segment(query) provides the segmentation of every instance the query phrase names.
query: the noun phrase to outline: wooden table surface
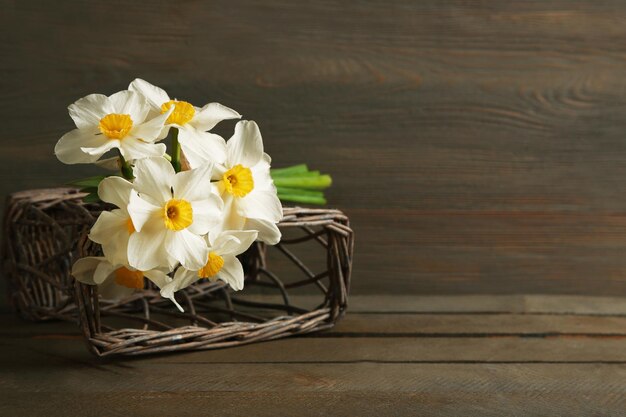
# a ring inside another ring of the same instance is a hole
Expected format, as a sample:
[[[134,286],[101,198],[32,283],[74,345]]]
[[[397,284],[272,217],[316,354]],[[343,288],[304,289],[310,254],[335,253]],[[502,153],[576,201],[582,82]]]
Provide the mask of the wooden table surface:
[[[9,315],[0,315],[0,415],[23,416],[156,416],[161,415],[184,416],[214,415],[221,416],[406,416],[538,416],[625,415],[626,397],[626,302],[620,298],[561,296],[508,296],[382,297],[353,297],[349,314],[330,332],[227,349],[104,361],[89,355],[73,323],[28,323]]]

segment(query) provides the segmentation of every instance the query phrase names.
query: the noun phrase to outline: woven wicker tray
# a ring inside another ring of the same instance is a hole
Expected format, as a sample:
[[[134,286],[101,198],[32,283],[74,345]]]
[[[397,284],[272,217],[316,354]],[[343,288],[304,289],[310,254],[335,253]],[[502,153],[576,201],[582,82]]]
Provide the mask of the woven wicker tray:
[[[132,355],[187,350],[221,348],[318,331],[332,327],[346,310],[350,281],[354,236],[347,217],[337,210],[294,208],[285,208],[280,226],[284,238],[277,246],[269,246],[256,242],[241,258],[246,273],[245,290],[233,293],[224,282],[203,280],[176,294],[186,313],[180,313],[169,301],[160,297],[156,288],[147,288],[116,304],[98,299],[97,287],[80,284],[70,277],[71,265],[78,256],[98,255],[101,249],[84,237],[104,207],[98,204],[84,204],[78,190],[67,188],[24,191],[11,195],[7,202],[4,221],[3,264],[4,275],[8,281],[11,304],[22,317],[37,321],[55,319],[78,321],[91,351],[99,356]]]

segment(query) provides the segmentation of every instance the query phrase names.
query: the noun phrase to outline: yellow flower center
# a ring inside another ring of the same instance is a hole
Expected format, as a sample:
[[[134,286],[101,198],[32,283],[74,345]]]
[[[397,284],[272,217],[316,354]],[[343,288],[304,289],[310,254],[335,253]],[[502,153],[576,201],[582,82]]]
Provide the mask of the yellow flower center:
[[[129,114],[108,114],[100,120],[98,127],[102,134],[103,134],[110,139],[123,139],[129,132],[133,126],[133,122]]]
[[[198,271],[198,278],[210,278],[215,276],[222,268],[224,264],[224,260],[221,256],[214,253],[215,252],[210,252],[208,258],[207,262],[203,268]]]
[[[253,190],[254,186],[254,182],[251,170],[239,164],[233,167],[224,173],[222,180],[226,191],[237,197],[243,197]]]
[[[115,283],[128,288],[141,289],[144,287],[144,277],[143,272],[139,271],[132,271],[124,267],[120,267],[115,272]]]
[[[168,118],[166,122],[168,124],[177,124],[182,126],[192,120],[195,114],[195,108],[190,103],[183,101],[171,100],[167,102],[162,104],[161,109],[161,114],[167,113],[172,105],[175,105],[175,108]]]
[[[163,214],[165,226],[170,230],[179,231],[184,229],[191,225],[193,221],[193,212],[191,204],[188,201],[180,199],[171,199],[165,204]]]
[[[131,218],[129,217],[126,222],[126,225],[129,235],[135,232],[136,230],[133,223]]]

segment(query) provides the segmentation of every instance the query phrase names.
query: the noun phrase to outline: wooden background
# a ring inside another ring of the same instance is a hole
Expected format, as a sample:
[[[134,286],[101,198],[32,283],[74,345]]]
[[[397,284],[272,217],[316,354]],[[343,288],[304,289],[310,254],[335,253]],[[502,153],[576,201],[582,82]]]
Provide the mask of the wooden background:
[[[91,92],[112,94],[139,76],[167,89],[171,95],[199,104],[217,100],[259,123],[276,167],[302,162],[333,175],[336,184],[329,193],[330,203],[350,214],[357,234],[353,294],[553,293],[611,295],[626,294],[626,3],[622,1],[575,0],[503,1],[380,0],[372,1],[130,1],[110,0],[34,1],[0,0],[0,193],[55,185],[96,172],[92,167],[63,166],[52,156],[56,139],[73,127],[65,106]],[[235,123],[223,123],[217,131],[227,136]]]

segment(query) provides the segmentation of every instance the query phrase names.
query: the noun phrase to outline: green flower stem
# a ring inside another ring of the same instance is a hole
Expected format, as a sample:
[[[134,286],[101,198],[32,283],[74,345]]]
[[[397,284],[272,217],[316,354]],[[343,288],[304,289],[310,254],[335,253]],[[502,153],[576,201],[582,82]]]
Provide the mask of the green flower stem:
[[[277,193],[285,195],[301,195],[311,197],[323,198],[324,196],[323,191],[311,190],[303,189],[299,188],[283,187],[277,187]]]
[[[130,166],[129,162],[125,160],[120,151],[119,155],[119,159],[121,172],[123,177],[128,180],[132,180],[134,178],[133,173],[132,167]]]
[[[300,164],[294,166],[283,168],[275,169],[271,169],[271,177],[278,177],[302,174],[308,173],[308,168],[306,164]]]
[[[328,188],[332,183],[332,178],[328,175],[319,175],[321,176],[309,177],[304,176],[302,177],[291,176],[287,177],[273,177],[274,183],[277,187],[301,188],[308,189],[323,189]]]
[[[181,164],[180,160],[181,156],[181,151],[180,144],[178,140],[178,129],[174,128],[172,130],[172,138],[171,163],[175,171],[176,172],[180,172],[181,168]]]
[[[281,201],[289,201],[299,203],[311,204],[320,205],[325,205],[326,201],[324,197],[307,195],[299,193],[298,194],[286,193],[281,193],[279,189],[278,196]]]
[[[322,205],[326,204],[326,200],[322,191],[307,190],[303,189],[284,187],[277,187],[277,191],[279,199],[283,201],[287,201],[301,203],[311,204]]]
[[[272,171],[274,170],[270,170],[270,173],[273,179],[280,178],[278,179],[287,178],[291,178],[298,177],[296,178],[309,177],[317,177],[321,176],[320,171],[311,171],[298,173],[288,174],[277,174]]]

